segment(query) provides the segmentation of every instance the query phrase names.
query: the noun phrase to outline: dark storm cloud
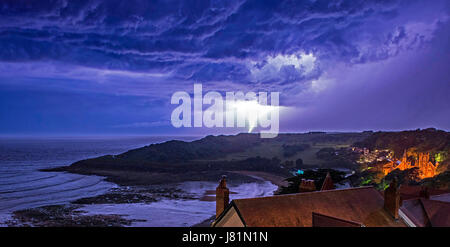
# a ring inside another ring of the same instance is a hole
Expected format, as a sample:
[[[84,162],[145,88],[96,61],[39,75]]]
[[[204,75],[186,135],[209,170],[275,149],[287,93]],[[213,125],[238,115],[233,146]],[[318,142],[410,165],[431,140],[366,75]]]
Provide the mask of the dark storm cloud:
[[[388,119],[394,119],[399,112],[415,113],[404,110],[406,104],[435,113],[440,126],[448,127],[448,118],[442,117],[446,112],[435,110],[440,105],[448,105],[448,100],[441,96],[433,99],[433,105],[421,97],[412,98],[407,96],[423,89],[420,85],[428,84],[427,90],[448,93],[442,86],[448,82],[448,71],[436,65],[448,62],[448,37],[445,30],[449,23],[450,5],[448,1],[404,0],[382,1],[345,0],[263,1],[259,0],[213,1],[76,0],[0,0],[0,85],[5,90],[36,90],[75,93],[96,102],[90,95],[99,93],[117,96],[151,97],[151,106],[160,111],[159,118],[146,119],[129,117],[129,122],[117,122],[110,126],[145,126],[137,123],[157,123],[166,121],[162,112],[170,112],[170,94],[180,90],[192,90],[192,82],[202,82],[206,89],[222,91],[250,90],[281,91],[281,104],[302,109],[298,118],[306,117],[305,128],[310,129],[316,126],[325,129],[332,123],[342,129],[365,125],[360,121],[353,125],[346,121],[354,112],[344,110],[360,105],[356,119],[371,119],[364,112],[368,107],[373,112],[386,112]],[[402,85],[410,90],[411,94],[395,94],[391,112],[374,103],[384,96],[389,85],[398,83],[394,78],[402,78]],[[432,65],[432,72],[420,74],[404,69],[406,62],[394,63],[395,58],[415,64]],[[365,82],[374,91],[364,94],[352,93],[354,88],[360,88]],[[125,110],[127,99],[112,102],[111,108]],[[378,68],[381,72],[375,76],[367,68]],[[385,122],[372,120],[381,128]],[[292,128],[301,122],[294,118]],[[415,120],[407,123],[412,126],[421,121]],[[434,83],[425,78],[441,79]],[[340,116],[345,116],[339,121],[334,120]],[[392,122],[389,128],[398,126]]]
[[[408,34],[403,26],[386,27],[382,22],[397,18],[403,3],[395,1],[189,1],[48,1],[2,1],[0,7],[0,46],[0,60],[16,62],[50,60],[96,68],[119,70],[173,72],[181,78],[206,81],[239,80],[244,83],[264,82],[261,78],[256,81],[249,78],[248,61],[262,62],[269,56],[284,54],[314,53],[319,61],[329,59],[357,63],[385,59],[396,54],[396,50],[417,48],[426,39],[417,34]],[[269,83],[282,83],[300,82],[308,78],[288,64],[275,72],[279,75],[264,81]],[[321,73],[314,73],[316,78]]]

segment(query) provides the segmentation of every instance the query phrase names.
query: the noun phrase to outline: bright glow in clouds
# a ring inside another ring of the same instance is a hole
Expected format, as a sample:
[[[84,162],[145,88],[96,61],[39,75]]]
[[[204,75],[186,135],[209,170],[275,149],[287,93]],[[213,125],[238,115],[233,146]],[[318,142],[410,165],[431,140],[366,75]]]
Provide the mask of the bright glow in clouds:
[[[262,121],[275,112],[280,110],[281,106],[264,105],[260,104],[255,100],[248,101],[244,100],[240,100],[233,102],[229,103],[230,109],[226,109],[232,112],[236,112],[238,119],[240,118],[247,119],[248,123],[248,133],[251,133],[254,128],[258,125],[258,123]]]
[[[280,70],[282,66],[286,66],[293,65],[296,69],[301,70],[299,69],[304,69],[304,73],[306,74],[310,72],[314,69],[314,66],[316,59],[313,54],[306,54],[302,53],[299,55],[280,55],[280,54],[274,57],[268,57],[267,59],[268,65],[274,66],[277,70]]]
[[[258,80],[258,81],[276,77],[280,75],[281,69],[286,66],[293,66],[296,71],[303,75],[307,75],[315,69],[316,58],[313,54],[299,53],[297,54],[285,55],[279,54],[275,56],[267,56],[267,57],[263,66],[258,66],[259,62],[251,61],[249,66],[253,79]]]
[[[273,138],[277,136],[279,132],[279,115],[280,111],[279,102],[279,92],[270,92],[270,106],[268,102],[269,97],[267,92],[248,92],[244,94],[242,91],[234,92],[226,92],[225,102],[220,92],[210,91],[203,95],[201,84],[194,84],[194,99],[192,100],[188,93],[183,91],[176,92],[172,95],[171,104],[179,105],[172,111],[171,118],[171,122],[174,127],[205,127],[209,128],[216,127],[234,127],[245,128],[247,125],[250,133],[255,127],[268,128],[260,130],[260,136],[263,138]],[[192,114],[191,108],[195,109]],[[193,107],[190,103],[193,101]],[[207,106],[206,110],[202,109]],[[191,116],[193,116],[193,125],[192,120]]]

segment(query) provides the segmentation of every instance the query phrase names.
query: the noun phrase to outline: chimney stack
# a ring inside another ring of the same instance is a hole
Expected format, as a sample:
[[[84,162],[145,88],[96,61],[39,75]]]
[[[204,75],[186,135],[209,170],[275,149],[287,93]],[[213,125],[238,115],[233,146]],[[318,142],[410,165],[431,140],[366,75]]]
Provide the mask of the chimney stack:
[[[305,192],[309,192],[316,191],[316,188],[314,180],[311,180],[301,179],[301,181],[299,185],[299,193]]]
[[[226,186],[226,176],[222,176],[222,178],[219,183],[218,187],[216,189],[216,220],[219,216],[225,209],[228,206],[229,202],[229,190]]]
[[[397,185],[397,179],[394,179],[390,184],[388,188],[384,191],[384,209],[396,219],[400,218],[399,217],[400,198],[400,194]]]

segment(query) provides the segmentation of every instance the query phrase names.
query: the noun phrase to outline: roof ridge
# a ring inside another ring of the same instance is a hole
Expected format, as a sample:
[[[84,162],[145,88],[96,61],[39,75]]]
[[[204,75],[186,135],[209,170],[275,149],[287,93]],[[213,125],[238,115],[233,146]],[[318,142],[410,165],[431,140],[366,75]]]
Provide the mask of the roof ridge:
[[[244,198],[237,199],[233,199],[232,201],[249,200],[261,199],[277,197],[287,197],[300,196],[318,193],[326,193],[337,192],[354,190],[358,190],[374,188],[373,186],[362,186],[360,187],[356,187],[340,189],[329,190],[319,191],[306,192],[287,194],[275,195],[262,197]]]
[[[450,192],[446,193],[433,195],[430,195],[430,200],[433,200],[432,197],[435,198],[435,197],[439,197],[446,196],[450,194]]]
[[[419,201],[420,199],[423,204],[422,200],[423,201],[428,202],[430,201],[434,203],[438,203],[443,204],[450,205],[450,202],[437,200],[423,198],[419,198]]]

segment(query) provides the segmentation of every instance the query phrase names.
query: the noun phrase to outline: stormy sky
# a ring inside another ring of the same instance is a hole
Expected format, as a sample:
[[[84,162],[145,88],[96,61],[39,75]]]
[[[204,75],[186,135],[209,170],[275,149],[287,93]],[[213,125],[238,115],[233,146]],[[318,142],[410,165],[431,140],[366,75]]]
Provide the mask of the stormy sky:
[[[241,0],[237,1],[163,1],[111,0],[105,1],[0,0],[0,135],[33,135],[122,134],[175,135],[237,133],[240,129],[211,129],[173,128],[170,123],[170,115],[175,106],[170,104],[171,95],[177,91],[193,92],[193,83],[202,83],[204,91],[280,91],[280,104],[291,110],[281,116],[279,129],[283,132],[387,130],[414,129],[432,127],[450,130],[450,2],[446,0],[364,1],[354,0],[322,1],[318,0],[282,1]]]

